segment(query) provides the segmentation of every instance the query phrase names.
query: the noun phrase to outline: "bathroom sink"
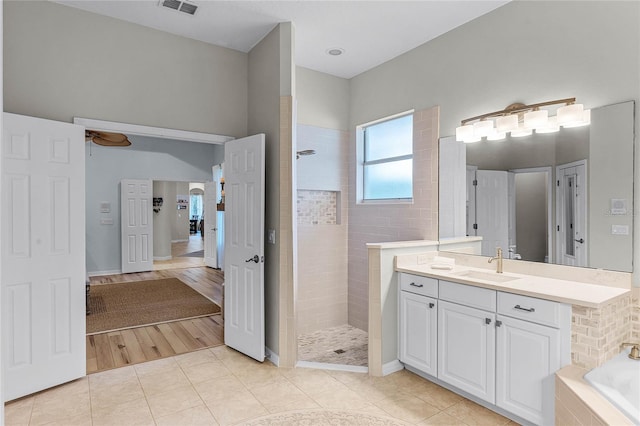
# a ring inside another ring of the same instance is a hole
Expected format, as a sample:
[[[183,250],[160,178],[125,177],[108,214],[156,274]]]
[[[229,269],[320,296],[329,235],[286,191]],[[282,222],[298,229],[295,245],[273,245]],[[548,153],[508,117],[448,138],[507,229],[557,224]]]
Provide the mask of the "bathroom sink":
[[[453,274],[454,275],[475,279],[489,281],[502,283],[512,281],[519,279],[519,277],[514,277],[496,273],[494,272],[483,272],[470,270],[466,270]]]

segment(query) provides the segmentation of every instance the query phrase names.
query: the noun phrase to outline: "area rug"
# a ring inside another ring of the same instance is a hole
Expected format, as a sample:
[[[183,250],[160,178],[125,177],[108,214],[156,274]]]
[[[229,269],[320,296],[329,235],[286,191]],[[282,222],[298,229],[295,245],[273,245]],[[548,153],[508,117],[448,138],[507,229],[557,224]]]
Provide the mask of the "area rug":
[[[240,423],[244,426],[267,426],[318,425],[347,426],[407,426],[411,424],[390,417],[377,415],[363,412],[319,409],[321,410],[304,410],[280,413],[269,415]]]
[[[126,282],[100,285],[92,285],[90,289],[90,303],[91,313],[87,315],[86,328],[87,334],[94,334],[103,332],[211,315],[220,312],[220,307],[187,285],[177,278]]]

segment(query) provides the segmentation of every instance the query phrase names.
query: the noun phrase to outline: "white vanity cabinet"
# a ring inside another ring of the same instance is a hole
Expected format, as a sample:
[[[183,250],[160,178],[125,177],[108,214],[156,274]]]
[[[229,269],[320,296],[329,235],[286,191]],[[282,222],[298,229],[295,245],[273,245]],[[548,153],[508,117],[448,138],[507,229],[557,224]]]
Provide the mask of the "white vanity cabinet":
[[[535,424],[554,424],[554,388],[553,373],[570,362],[570,335],[571,305],[474,286],[404,273],[400,273],[399,317],[399,357],[408,367],[433,377],[435,382],[442,382]]]
[[[437,336],[437,302],[438,280],[405,274],[401,274],[400,283],[400,311],[399,326],[400,336],[399,357],[402,362],[430,375],[437,376],[437,354],[436,350]]]
[[[496,336],[495,321],[496,291],[444,281],[440,281],[440,298],[438,310],[438,379],[450,384],[490,403],[495,403],[495,340]]]
[[[560,303],[506,293],[498,292],[498,315],[496,323],[497,337],[496,370],[496,405],[536,424],[552,424],[554,408],[554,373],[569,361],[563,356],[562,333],[559,328],[561,323],[570,321],[570,307]],[[517,319],[524,317],[528,320]]]

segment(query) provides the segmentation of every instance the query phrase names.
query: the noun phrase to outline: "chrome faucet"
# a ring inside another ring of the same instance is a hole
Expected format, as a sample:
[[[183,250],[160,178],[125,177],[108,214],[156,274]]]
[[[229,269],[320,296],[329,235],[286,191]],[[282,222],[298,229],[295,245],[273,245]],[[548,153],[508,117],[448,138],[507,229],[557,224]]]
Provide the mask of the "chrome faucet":
[[[497,266],[496,273],[503,273],[503,259],[502,248],[498,247],[496,249],[496,256],[488,259],[488,263],[491,263],[493,260],[497,260]]]

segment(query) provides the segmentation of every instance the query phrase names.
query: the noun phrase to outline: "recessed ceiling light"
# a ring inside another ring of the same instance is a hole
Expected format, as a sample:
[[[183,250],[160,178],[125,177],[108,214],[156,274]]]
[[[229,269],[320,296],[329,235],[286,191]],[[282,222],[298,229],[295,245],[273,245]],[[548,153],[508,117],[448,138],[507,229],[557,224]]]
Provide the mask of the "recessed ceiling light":
[[[345,51],[345,50],[341,48],[331,48],[326,50],[326,53],[332,56],[339,56],[346,52]]]

